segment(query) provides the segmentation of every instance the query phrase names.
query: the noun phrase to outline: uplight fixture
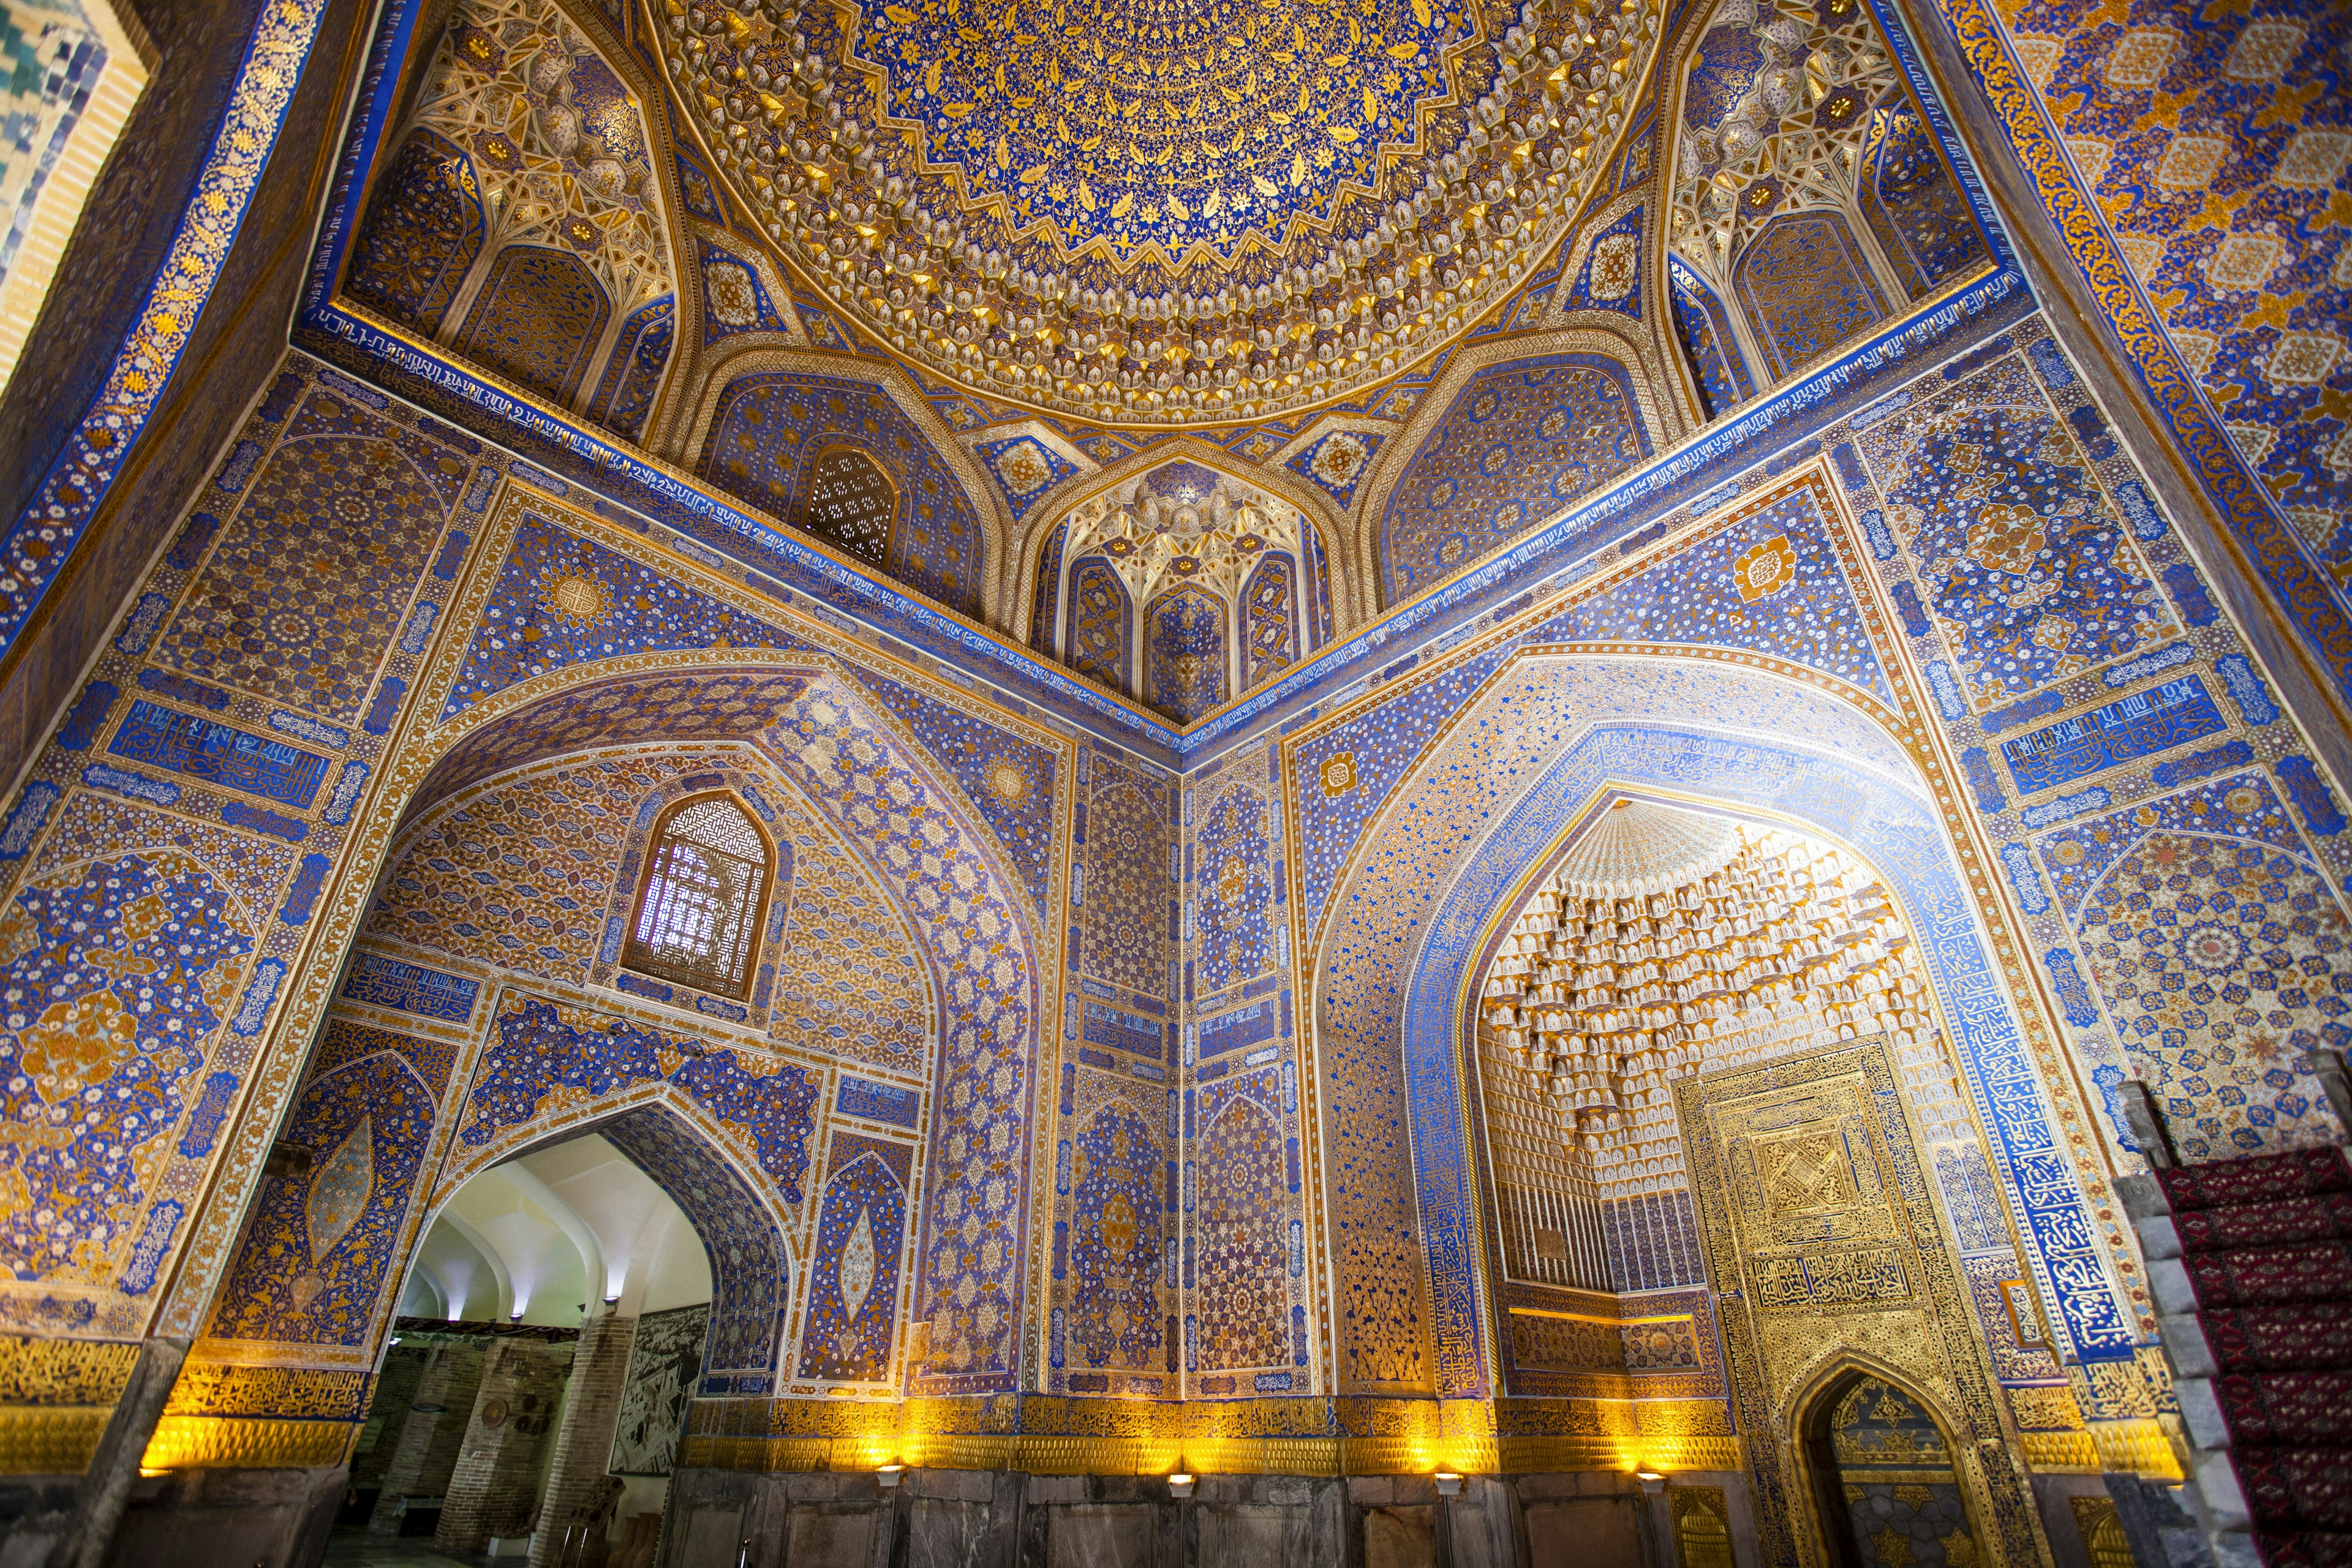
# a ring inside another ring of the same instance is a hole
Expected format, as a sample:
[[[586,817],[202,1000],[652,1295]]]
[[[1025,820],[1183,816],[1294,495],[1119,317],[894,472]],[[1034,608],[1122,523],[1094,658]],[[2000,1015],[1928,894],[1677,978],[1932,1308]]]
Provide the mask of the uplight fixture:
[[[1440,1470],[1433,1476],[1439,1496],[1448,1498],[1458,1496],[1462,1489],[1465,1477],[1460,1473]]]
[[[878,1466],[876,1473],[879,1486],[886,1489],[895,1489],[899,1486],[905,1470],[904,1464],[893,1462]]]
[[[1177,1472],[1170,1474],[1168,1480],[1171,1497],[1181,1500],[1190,1499],[1193,1494],[1197,1478],[1190,1473]]]

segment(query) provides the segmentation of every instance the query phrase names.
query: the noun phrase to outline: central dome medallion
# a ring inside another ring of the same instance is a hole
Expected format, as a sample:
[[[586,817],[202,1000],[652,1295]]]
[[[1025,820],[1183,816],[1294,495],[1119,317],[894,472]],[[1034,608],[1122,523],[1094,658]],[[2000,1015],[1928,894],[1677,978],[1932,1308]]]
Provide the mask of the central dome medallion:
[[[1450,0],[1420,0],[1393,16],[1364,0],[1097,0],[1091,5],[1016,3],[995,12],[961,0],[927,0],[919,12],[894,3],[866,23],[860,50],[886,71],[890,115],[921,124],[931,162],[957,165],[971,203],[1000,202],[1021,228],[1049,222],[1072,252],[1102,243],[1122,263],[1156,246],[1159,260],[1181,259],[1204,246],[1227,261],[1255,237],[1280,245],[1301,222],[1328,226],[1336,198],[1349,183],[1367,194],[1381,187],[1382,142],[1414,142],[1420,105],[1450,98],[1446,50],[1478,37],[1476,17]]]
[[[857,8],[791,0],[661,0],[664,58],[683,115],[788,268],[898,354],[987,398],[1106,424],[1167,427],[1255,421],[1364,392],[1445,347],[1509,296],[1549,255],[1619,137],[1658,33],[1657,0],[911,0]]]

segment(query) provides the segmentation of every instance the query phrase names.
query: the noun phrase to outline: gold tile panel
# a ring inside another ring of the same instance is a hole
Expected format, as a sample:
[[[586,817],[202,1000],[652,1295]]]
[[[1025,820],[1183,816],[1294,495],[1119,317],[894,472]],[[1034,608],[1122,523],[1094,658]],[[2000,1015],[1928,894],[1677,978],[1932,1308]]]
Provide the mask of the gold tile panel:
[[[2150,1418],[2091,1422],[2090,1434],[2103,1469],[2127,1472],[2170,1480],[2179,1480],[2183,1473],[2171,1439],[2159,1421]]]
[[[365,1371],[223,1364],[191,1361],[184,1365],[164,1407],[168,1415],[258,1415],[333,1421],[365,1415],[373,1375]]]
[[[111,1405],[119,1399],[136,1363],[137,1344],[0,1336],[0,1406],[33,1405],[65,1406]]]
[[[85,1471],[111,1412],[111,1407],[44,1407],[12,1405],[0,1406],[0,1475],[70,1475]]]
[[[1182,1447],[1183,1467],[1197,1473],[1293,1475],[1329,1477],[1343,1473],[1343,1439],[1329,1437],[1256,1438],[1204,1436],[1187,1439]]]
[[[2100,1448],[2087,1431],[2067,1432],[2024,1432],[2020,1434],[2021,1448],[2028,1465],[2038,1473],[2098,1474],[2103,1468]]]
[[[168,1415],[160,1420],[142,1459],[142,1467],[156,1468],[328,1468],[342,1464],[362,1426],[352,1422],[260,1418]]]

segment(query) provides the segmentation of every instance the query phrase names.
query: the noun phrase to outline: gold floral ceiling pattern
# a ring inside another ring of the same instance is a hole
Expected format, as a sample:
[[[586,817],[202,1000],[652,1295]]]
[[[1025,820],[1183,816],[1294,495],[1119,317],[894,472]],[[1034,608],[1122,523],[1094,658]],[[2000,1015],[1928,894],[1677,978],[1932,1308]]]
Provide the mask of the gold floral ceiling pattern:
[[[1559,0],[1521,7],[1465,0],[1106,0],[1090,11],[1043,0],[909,0],[855,12],[782,0],[663,0],[665,63],[700,141],[793,269],[902,355],[989,398],[1114,424],[1177,426],[1262,418],[1326,403],[1383,382],[1454,342],[1543,265],[1624,126],[1659,31],[1656,0]]]
[[[1422,0],[1392,17],[1361,0],[1151,0],[1075,13],[1067,4],[1007,5],[1002,25],[983,31],[964,23],[962,0],[930,0],[919,8],[889,4],[866,26],[865,52],[885,70],[891,115],[922,122],[934,161],[954,161],[973,200],[999,199],[1025,223],[1052,221],[1073,250],[1102,240],[1121,259],[1151,246],[1172,257],[1206,244],[1226,257],[1255,234],[1279,244],[1286,229],[1328,215],[1344,183],[1378,192],[1382,142],[1418,142],[1421,105],[1448,101],[1468,60],[1451,47],[1476,40],[1478,19],[1456,5]]]

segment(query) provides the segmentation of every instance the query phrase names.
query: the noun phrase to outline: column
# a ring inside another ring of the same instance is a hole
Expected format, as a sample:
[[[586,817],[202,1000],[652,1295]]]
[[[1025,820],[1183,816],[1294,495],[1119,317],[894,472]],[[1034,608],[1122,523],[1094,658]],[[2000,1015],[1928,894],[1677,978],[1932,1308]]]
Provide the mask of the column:
[[[399,1529],[397,1508],[404,1496],[433,1497],[444,1495],[459,1453],[483,1373],[485,1352],[477,1343],[446,1343],[427,1348],[427,1362],[417,1380],[406,1422],[383,1473],[382,1490],[367,1528],[375,1534],[396,1534]]]
[[[530,1558],[531,1568],[553,1568],[568,1529],[577,1521],[592,1521],[601,1513],[609,1489],[607,1468],[636,1323],[635,1317],[619,1317],[608,1308],[584,1323],[574,1353]]]
[[[548,1344],[534,1340],[499,1339],[490,1347],[435,1537],[436,1550],[455,1555],[480,1554],[493,1537],[519,1537],[529,1533],[573,1348],[570,1343]]]

